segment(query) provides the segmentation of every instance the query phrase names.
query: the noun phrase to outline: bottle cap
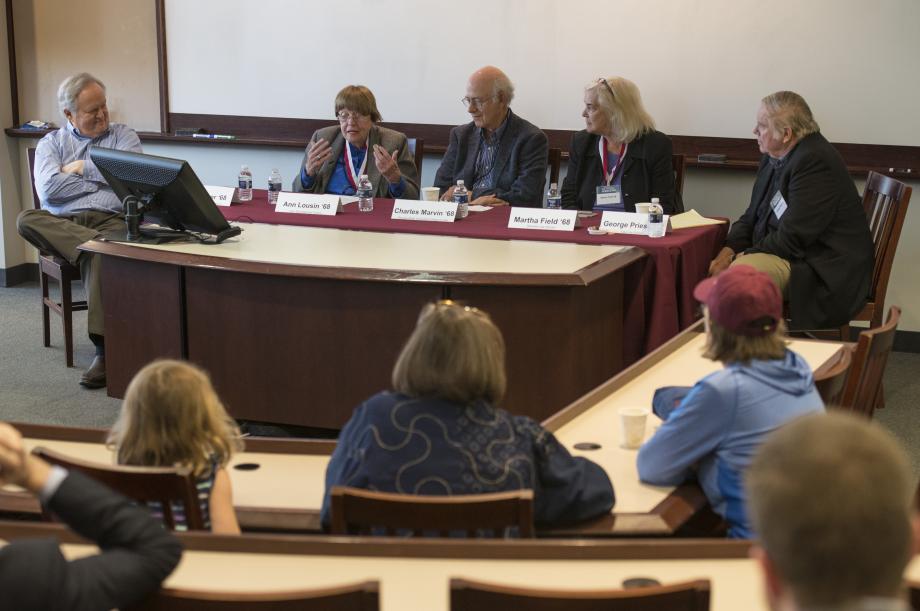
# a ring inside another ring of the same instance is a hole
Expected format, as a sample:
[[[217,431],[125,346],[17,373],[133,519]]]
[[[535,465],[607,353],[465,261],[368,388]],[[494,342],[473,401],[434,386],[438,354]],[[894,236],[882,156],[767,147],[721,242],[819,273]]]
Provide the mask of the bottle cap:
[[[457,180],[457,186],[464,186],[464,180]]]
[[[652,197],[651,199],[651,203],[659,203],[660,201],[661,200],[657,197]]]

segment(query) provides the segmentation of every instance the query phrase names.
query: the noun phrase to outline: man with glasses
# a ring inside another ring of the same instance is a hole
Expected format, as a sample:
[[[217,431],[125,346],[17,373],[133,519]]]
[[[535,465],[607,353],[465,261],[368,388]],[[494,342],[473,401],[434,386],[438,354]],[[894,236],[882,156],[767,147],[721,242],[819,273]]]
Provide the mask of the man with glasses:
[[[465,97],[461,100],[472,118],[472,122],[455,128],[451,132],[449,144],[433,184],[441,189],[442,199],[451,200],[457,180],[463,180],[472,193],[472,204],[494,206],[505,205],[541,207],[545,176],[548,145],[546,136],[539,128],[514,114],[509,107],[514,95],[514,88],[508,77],[496,67],[486,66],[473,73],[468,82]]]

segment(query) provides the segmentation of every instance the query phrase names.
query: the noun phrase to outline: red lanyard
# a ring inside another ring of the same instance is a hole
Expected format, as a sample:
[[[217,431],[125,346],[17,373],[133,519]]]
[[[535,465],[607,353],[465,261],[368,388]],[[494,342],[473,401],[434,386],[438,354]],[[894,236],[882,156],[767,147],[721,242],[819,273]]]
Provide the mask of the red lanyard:
[[[610,185],[613,179],[623,162],[628,146],[625,142],[621,145],[617,162],[613,169],[608,172],[607,138],[603,137],[599,139],[599,154],[602,161],[605,180],[605,185]]]
[[[354,189],[357,190],[357,185],[360,175],[364,174],[367,163],[367,159],[369,152],[367,149],[360,168],[355,174],[355,171],[350,148],[350,144],[346,141],[344,144],[343,156],[346,168],[346,176]]]

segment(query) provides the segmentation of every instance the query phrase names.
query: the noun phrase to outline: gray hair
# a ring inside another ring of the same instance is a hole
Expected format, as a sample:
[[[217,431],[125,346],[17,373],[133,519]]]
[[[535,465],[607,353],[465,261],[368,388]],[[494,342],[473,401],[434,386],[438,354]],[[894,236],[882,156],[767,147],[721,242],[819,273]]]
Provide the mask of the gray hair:
[[[88,73],[84,72],[66,78],[60,85],[58,89],[58,101],[60,113],[64,114],[65,110],[72,113],[76,112],[77,108],[76,100],[79,95],[88,85],[95,84],[99,85],[105,93],[105,86],[99,79]]]
[[[778,91],[763,98],[762,102],[767,113],[773,132],[778,135],[782,133],[784,129],[789,128],[795,139],[800,139],[813,133],[818,133],[820,129],[813,116],[810,108],[802,96],[792,91]]]
[[[493,82],[493,95],[497,96],[497,95],[502,94],[502,98],[506,105],[510,105],[511,102],[514,96],[514,86],[510,79],[503,72],[496,76]]]

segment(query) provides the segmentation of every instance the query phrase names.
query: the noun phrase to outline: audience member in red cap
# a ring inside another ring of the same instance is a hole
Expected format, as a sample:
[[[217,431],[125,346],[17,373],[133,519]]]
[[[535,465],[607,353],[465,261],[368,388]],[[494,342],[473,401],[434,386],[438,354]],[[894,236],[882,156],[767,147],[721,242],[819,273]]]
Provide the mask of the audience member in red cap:
[[[738,265],[701,282],[694,291],[694,296],[703,304],[707,332],[706,357],[723,363],[723,369],[704,378],[692,387],[665,387],[656,392],[653,402],[654,411],[664,422],[650,440],[640,449],[637,462],[640,480],[653,485],[677,485],[696,476],[714,510],[725,518],[729,526],[729,537],[751,538],[753,534],[746,514],[742,478],[763,438],[784,424],[805,414],[823,411],[823,403],[815,388],[810,367],[800,356],[786,348],[782,318],[782,295],[769,276],[748,266]]]

